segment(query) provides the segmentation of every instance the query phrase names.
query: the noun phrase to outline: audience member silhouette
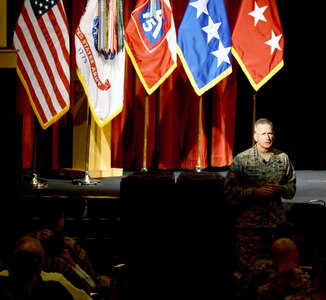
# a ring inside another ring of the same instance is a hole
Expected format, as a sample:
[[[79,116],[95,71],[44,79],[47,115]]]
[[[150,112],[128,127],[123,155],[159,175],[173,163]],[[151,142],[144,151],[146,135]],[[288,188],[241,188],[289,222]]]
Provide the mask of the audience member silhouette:
[[[310,288],[312,283],[311,283],[309,271],[304,268],[300,267],[298,250],[296,245],[290,238],[280,238],[273,242],[271,251],[273,260],[277,268],[277,272],[271,273],[265,283],[259,286],[257,293],[257,300],[275,299],[284,299],[288,296],[298,293],[300,291],[306,290]]]
[[[91,278],[89,274],[82,270],[78,264],[74,262],[69,253],[64,247],[64,242],[63,238],[60,233],[59,233],[46,228],[30,234],[34,237],[40,241],[43,247],[45,255],[44,259],[43,270],[47,272],[57,272],[62,274],[75,286],[80,289],[85,290],[89,294],[93,293],[95,288],[95,283]]]
[[[73,300],[73,297],[63,285],[56,281],[42,281],[41,272],[44,260],[44,251],[39,241],[31,237],[23,236],[17,242],[9,265],[8,276],[0,276],[0,300],[45,300],[43,299],[51,300]]]
[[[84,248],[77,241],[77,240],[64,234],[65,224],[65,220],[64,211],[60,205],[54,205],[44,212],[42,219],[42,225],[45,229],[49,229],[54,235],[57,246],[60,246],[60,250],[62,253],[62,247],[64,248],[63,253],[65,259],[69,264],[74,266],[75,272],[81,275],[83,283],[84,289],[90,292],[98,294],[103,299],[113,299],[115,295],[117,283],[110,275],[98,275],[93,266]],[[74,275],[70,274],[70,276],[77,277]],[[52,261],[54,255],[52,255]],[[56,251],[57,255],[58,251]]]
[[[310,274],[311,279],[312,281],[312,285],[310,288],[301,290],[301,291],[293,295],[286,297],[285,300],[326,300],[326,259],[325,257],[317,259],[312,265],[312,268]]]
[[[266,281],[269,275],[277,271],[277,266],[273,260],[272,256],[271,251],[265,258],[261,258],[256,261],[253,265],[251,273],[249,276],[249,289],[248,293],[250,293],[249,298],[251,300],[254,296],[251,295],[256,295],[257,288]],[[304,237],[302,233],[296,227],[293,223],[289,222],[284,222],[276,227],[274,232],[271,238],[271,244],[276,240],[282,238],[289,238],[295,242],[301,259],[301,253],[300,251],[304,242]]]

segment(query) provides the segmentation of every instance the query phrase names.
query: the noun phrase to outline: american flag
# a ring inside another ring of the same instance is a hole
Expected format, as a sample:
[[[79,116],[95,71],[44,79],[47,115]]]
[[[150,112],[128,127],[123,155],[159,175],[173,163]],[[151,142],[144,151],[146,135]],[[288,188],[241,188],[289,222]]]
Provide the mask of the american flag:
[[[69,30],[67,19],[63,4],[61,0],[25,0],[22,9],[15,27],[13,41],[14,48],[18,50],[17,72],[27,92],[30,102],[39,122],[43,129],[47,128],[67,112],[70,106],[70,53]]]

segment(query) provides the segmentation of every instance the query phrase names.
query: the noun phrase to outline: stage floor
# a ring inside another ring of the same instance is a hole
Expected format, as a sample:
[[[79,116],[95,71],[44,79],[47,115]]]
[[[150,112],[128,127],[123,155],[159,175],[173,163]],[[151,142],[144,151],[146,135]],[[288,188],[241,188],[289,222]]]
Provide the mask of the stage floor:
[[[302,171],[298,170],[300,171],[296,171],[297,177],[297,191],[295,196],[292,202],[307,202],[313,200],[322,200],[326,201],[326,171],[314,171],[306,170]]]
[[[326,171],[301,170],[296,170],[297,182],[297,189],[295,197],[291,200],[283,200],[289,203],[292,202],[297,203],[308,202],[312,200],[321,200],[326,201]],[[226,172],[221,172],[222,175],[225,176]]]

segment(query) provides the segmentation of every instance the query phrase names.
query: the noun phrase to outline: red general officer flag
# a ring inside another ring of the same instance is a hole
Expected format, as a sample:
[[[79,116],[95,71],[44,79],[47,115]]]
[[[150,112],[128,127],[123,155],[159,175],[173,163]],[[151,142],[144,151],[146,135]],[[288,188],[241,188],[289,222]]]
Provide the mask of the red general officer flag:
[[[155,11],[153,12],[151,0],[138,0],[125,30],[125,44],[126,50],[141,81],[144,87],[149,95],[155,91],[172,72],[177,67],[176,42],[176,33],[172,11],[169,0],[155,0]]]
[[[232,36],[232,53],[236,59],[249,80],[251,84],[256,91],[283,67],[284,38],[280,18],[275,0],[242,0]]]
[[[43,129],[47,128],[68,111],[70,104],[70,45],[68,24],[63,4],[61,0],[48,1],[44,0],[37,1],[25,0],[23,7],[15,27],[13,42],[14,47],[18,49],[17,72],[23,84],[28,96],[33,109]]]

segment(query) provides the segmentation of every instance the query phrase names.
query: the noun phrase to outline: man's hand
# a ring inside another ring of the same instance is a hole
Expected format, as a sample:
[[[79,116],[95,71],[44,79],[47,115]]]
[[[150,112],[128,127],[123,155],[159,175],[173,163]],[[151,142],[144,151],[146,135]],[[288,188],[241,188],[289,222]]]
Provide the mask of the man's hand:
[[[281,185],[277,183],[268,183],[263,186],[256,189],[255,192],[255,196],[260,198],[264,198],[268,197],[269,198],[279,194],[281,190]]]

